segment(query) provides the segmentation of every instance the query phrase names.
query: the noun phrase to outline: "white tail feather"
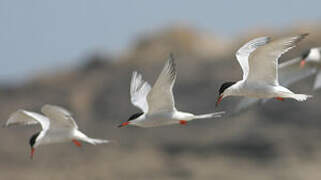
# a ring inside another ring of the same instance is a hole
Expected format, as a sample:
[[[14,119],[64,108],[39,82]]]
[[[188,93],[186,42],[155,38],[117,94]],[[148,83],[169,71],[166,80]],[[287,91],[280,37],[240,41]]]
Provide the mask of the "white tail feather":
[[[91,138],[86,135],[80,131],[79,130],[75,130],[74,133],[75,139],[76,139],[89,143],[94,145],[99,144],[108,143],[111,141],[101,139],[97,139]]]
[[[296,101],[305,101],[309,98],[312,98],[312,95],[298,94],[293,94],[292,93],[291,98],[298,100]]]
[[[194,119],[200,119],[211,118],[215,118],[223,116],[221,115],[225,113],[224,111],[220,112],[210,113],[208,114],[196,115],[195,114]]]
[[[87,138],[85,141],[89,143],[94,145],[99,144],[109,143],[110,141],[109,140],[97,139],[91,138]]]

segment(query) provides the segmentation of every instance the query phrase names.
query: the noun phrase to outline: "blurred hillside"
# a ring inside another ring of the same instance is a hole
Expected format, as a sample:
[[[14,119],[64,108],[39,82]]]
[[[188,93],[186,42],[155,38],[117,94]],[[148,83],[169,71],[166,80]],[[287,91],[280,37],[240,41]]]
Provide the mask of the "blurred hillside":
[[[21,108],[38,112],[43,104],[55,104],[64,106],[72,112],[81,129],[90,136],[114,140],[119,143],[97,146],[86,145],[80,150],[71,143],[55,145],[41,146],[37,149],[34,160],[29,160],[29,138],[40,127],[17,127],[2,129],[0,133],[1,138],[0,155],[0,179],[97,179],[130,179],[134,180],[149,179],[248,179],[321,179],[321,130],[320,112],[321,102],[320,93],[311,91],[313,78],[308,79],[291,87],[294,91],[314,95],[314,99],[301,103],[291,100],[281,102],[272,100],[262,107],[258,106],[236,116],[230,116],[220,119],[194,121],[185,126],[172,126],[147,129],[131,127],[119,129],[115,127],[138,110],[129,103],[129,84],[132,71],[137,70],[142,72],[144,79],[153,84],[170,52],[175,53],[178,75],[174,89],[177,109],[197,113],[204,113],[221,110],[231,111],[238,98],[226,98],[218,109],[214,108],[219,85],[227,80],[238,80],[241,76],[241,70],[234,56],[237,49],[249,40],[255,37],[267,35],[273,38],[300,33],[310,32],[309,37],[284,56],[282,61],[299,55],[308,48],[321,45],[321,26],[302,25],[280,32],[273,30],[251,30],[233,41],[218,37],[208,32],[201,32],[193,28],[180,25],[141,35],[124,53],[117,57],[98,54],[87,57],[80,66],[59,68],[38,75],[28,82],[17,86],[0,86],[0,116],[4,124],[11,113]]]

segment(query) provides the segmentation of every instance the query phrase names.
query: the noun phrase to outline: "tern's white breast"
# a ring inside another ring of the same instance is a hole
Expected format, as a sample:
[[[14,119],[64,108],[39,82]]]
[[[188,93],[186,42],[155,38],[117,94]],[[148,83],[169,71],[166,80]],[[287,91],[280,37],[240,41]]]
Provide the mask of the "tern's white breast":
[[[62,128],[64,129],[49,129],[46,133],[45,135],[41,140],[40,144],[45,144],[58,143],[70,141],[73,139],[74,135],[74,130],[72,129],[66,128]]]
[[[158,113],[150,115],[146,115],[145,119],[141,120],[140,121],[135,123],[137,125],[143,127],[154,127],[166,125],[175,124],[177,123],[177,120],[173,119],[173,116],[174,112],[162,112]]]
[[[311,49],[310,53],[308,57],[308,60],[312,61],[317,62],[319,63],[321,58],[321,55],[319,49]]]
[[[256,98],[270,98],[278,96],[280,92],[280,90],[283,90],[283,89],[277,88],[282,86],[267,85],[269,84],[261,83],[245,83],[241,86],[238,87],[240,88],[236,90],[237,95],[242,96],[244,96]],[[285,87],[284,91],[288,91]]]

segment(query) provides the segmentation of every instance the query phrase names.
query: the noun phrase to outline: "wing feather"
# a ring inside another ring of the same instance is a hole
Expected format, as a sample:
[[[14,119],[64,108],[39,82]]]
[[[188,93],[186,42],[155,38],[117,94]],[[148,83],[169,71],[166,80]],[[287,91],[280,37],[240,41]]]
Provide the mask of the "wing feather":
[[[148,113],[152,114],[153,113],[163,111],[173,111],[175,108],[175,103],[173,95],[173,89],[172,91],[176,78],[176,73],[175,62],[174,58],[172,54],[170,54],[169,58],[155,83],[147,97],[147,100],[149,109]]]
[[[314,85],[313,89],[314,91],[320,89],[321,87],[321,71],[317,71],[319,72],[317,73],[315,78]]]
[[[133,72],[131,80],[130,89],[131,101],[133,105],[139,108],[144,112],[148,112],[148,109],[147,96],[151,89],[151,87],[147,82],[142,79],[142,75],[136,72],[136,71],[134,72]]]
[[[253,81],[257,82],[259,81],[264,82],[268,84],[275,85],[279,85],[278,78],[278,60],[280,56],[296,46],[296,44],[306,37],[309,34],[300,34],[300,35],[284,38],[277,40],[272,41],[266,45],[260,47],[255,50],[249,57],[249,72],[248,76],[247,81]]]
[[[249,66],[248,61],[250,54],[257,49],[257,48],[266,44],[270,41],[270,38],[268,37],[260,37],[250,41],[244,45],[237,51],[236,56],[239,63],[242,69],[243,73],[243,80],[247,79],[248,74],[249,70]]]
[[[281,84],[286,87],[290,85],[308,77],[311,76],[316,73],[316,68],[312,66],[311,67],[308,63],[302,68],[300,65],[301,58],[299,57],[291,60],[289,60],[280,64],[279,63],[278,76],[280,77],[278,77],[280,84]]]
[[[41,124],[43,130],[45,130],[49,129],[50,122],[48,118],[40,114],[33,112],[28,111],[21,109],[11,114],[8,120],[5,125],[5,127],[16,125],[32,125],[40,123],[40,126]]]
[[[78,127],[72,116],[72,114],[67,110],[59,106],[46,104],[41,109],[42,113],[44,113],[51,121],[51,126],[52,128],[57,127],[63,127],[74,128],[78,129]]]
[[[259,103],[260,101],[261,100],[257,98],[253,98],[243,97],[238,103],[235,107],[233,111],[233,114],[238,114],[242,112]]]

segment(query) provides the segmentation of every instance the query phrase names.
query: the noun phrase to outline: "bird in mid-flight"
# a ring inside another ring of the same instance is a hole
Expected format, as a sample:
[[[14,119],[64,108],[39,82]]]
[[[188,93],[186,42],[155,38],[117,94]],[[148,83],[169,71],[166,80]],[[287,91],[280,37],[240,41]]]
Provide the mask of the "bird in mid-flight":
[[[38,132],[31,136],[29,142],[31,148],[31,152],[30,156],[32,159],[36,148],[40,145],[56,143],[67,142],[72,142],[79,147],[81,146],[80,140],[95,145],[97,144],[108,143],[108,140],[98,139],[91,138],[86,135],[80,131],[70,112],[63,108],[58,106],[52,105],[44,105],[41,109],[42,113],[46,115],[46,116],[37,113],[24,110],[21,109],[13,113],[9,118],[5,125],[6,127],[14,125],[24,125],[41,124],[42,130]]]
[[[271,41],[269,37],[263,37],[257,38],[245,44],[237,51],[236,56],[239,63],[243,71],[243,79],[236,82],[224,82],[219,89],[219,96],[216,105],[220,103],[222,99],[228,96],[244,96],[256,98],[275,98],[282,100],[285,98],[291,98],[299,101],[303,101],[312,96],[303,94],[296,94],[279,84],[278,75],[278,59],[283,54],[294,47],[300,41],[305,38],[308,34],[302,34],[300,35],[294,36]]]
[[[220,117],[225,112],[218,112],[200,115],[195,115],[191,113],[184,112],[178,111],[175,107],[173,92],[172,90],[175,82],[176,76],[176,72],[174,58],[172,54],[170,54],[169,58],[155,83],[153,87],[143,80],[141,75],[137,72],[133,72],[131,81],[130,90],[131,100],[132,104],[136,106],[142,110],[142,112],[137,113],[131,116],[127,121],[118,126],[121,127],[128,125],[144,127],[153,127],[174,124],[180,124],[185,125],[189,121],[196,119],[213,118]]]

